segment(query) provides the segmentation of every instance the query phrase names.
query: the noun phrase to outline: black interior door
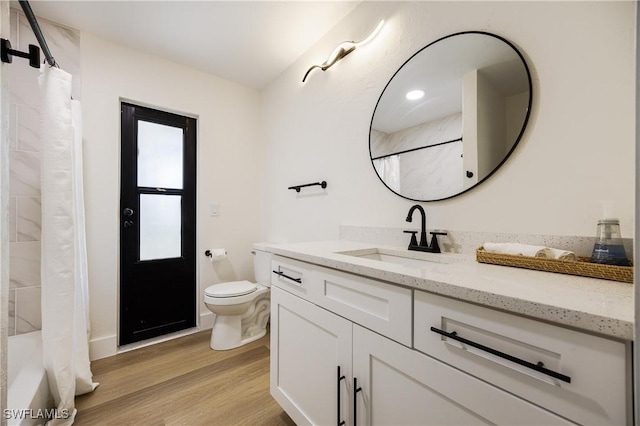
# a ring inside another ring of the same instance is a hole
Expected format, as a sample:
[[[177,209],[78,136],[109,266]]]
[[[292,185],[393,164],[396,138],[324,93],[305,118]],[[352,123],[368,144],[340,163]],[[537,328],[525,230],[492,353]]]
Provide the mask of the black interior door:
[[[126,103],[121,103],[121,183],[120,222],[120,323],[119,344],[123,345],[196,326],[196,284],[195,245],[196,221],[196,119]]]

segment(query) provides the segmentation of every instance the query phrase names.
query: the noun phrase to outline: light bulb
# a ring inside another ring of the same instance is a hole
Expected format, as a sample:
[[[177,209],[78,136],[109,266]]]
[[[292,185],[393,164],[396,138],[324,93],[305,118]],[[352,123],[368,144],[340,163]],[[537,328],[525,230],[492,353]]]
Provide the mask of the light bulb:
[[[406,95],[406,98],[409,100],[417,100],[422,98],[425,94],[425,92],[421,90],[411,90],[413,91],[409,91]]]

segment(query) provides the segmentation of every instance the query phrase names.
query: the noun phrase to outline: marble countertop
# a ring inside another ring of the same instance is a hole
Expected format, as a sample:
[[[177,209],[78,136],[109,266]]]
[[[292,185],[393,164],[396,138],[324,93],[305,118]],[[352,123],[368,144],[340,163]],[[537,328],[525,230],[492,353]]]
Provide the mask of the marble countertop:
[[[385,281],[458,299],[578,329],[625,340],[632,340],[634,315],[633,300],[633,285],[619,282],[478,263],[474,256],[446,253],[436,254],[408,251],[402,248],[339,240],[332,241],[278,244],[267,244],[267,250],[278,255]],[[416,259],[427,260],[424,266],[400,265],[342,253],[362,254],[373,253],[377,247],[383,253],[393,254],[400,252]]]

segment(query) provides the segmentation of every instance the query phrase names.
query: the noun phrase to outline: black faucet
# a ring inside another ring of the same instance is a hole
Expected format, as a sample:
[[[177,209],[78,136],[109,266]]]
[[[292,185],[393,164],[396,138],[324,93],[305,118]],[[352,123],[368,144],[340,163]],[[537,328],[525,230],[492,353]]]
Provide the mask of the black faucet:
[[[413,214],[416,209],[421,213],[421,223],[420,244],[417,243],[416,235],[417,231],[403,231],[412,234],[411,241],[408,247],[408,250],[422,251],[436,253],[442,253],[438,244],[437,235],[448,235],[444,232],[430,232],[432,239],[430,244],[428,243],[426,233],[426,215],[424,209],[419,205],[413,205],[409,211],[406,220],[408,222],[412,222],[412,218]]]

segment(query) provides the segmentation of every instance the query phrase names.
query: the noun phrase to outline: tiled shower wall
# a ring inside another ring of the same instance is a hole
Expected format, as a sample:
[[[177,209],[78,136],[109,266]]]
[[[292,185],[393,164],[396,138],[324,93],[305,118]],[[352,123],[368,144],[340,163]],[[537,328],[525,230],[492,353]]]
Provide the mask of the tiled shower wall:
[[[14,56],[12,64],[8,66],[8,83],[10,95],[9,154],[10,174],[9,207],[10,235],[9,239],[10,263],[9,320],[9,335],[27,333],[41,328],[40,288],[41,230],[40,165],[40,100],[38,82],[39,70],[29,66],[28,60]],[[73,75],[73,99],[80,99],[80,33],[38,18],[39,23],[52,54],[61,68]],[[38,44],[28,22],[20,10],[11,9],[11,41],[13,49],[28,51],[28,44]],[[41,51],[41,61],[45,56]]]
[[[439,199],[461,191],[464,185],[463,178],[462,142],[451,143],[426,149],[422,149],[399,155],[400,167],[400,179],[401,185],[400,192],[403,196],[414,199]],[[375,157],[431,145],[435,145],[462,137],[462,113],[457,113],[389,134],[371,129],[371,156]]]

